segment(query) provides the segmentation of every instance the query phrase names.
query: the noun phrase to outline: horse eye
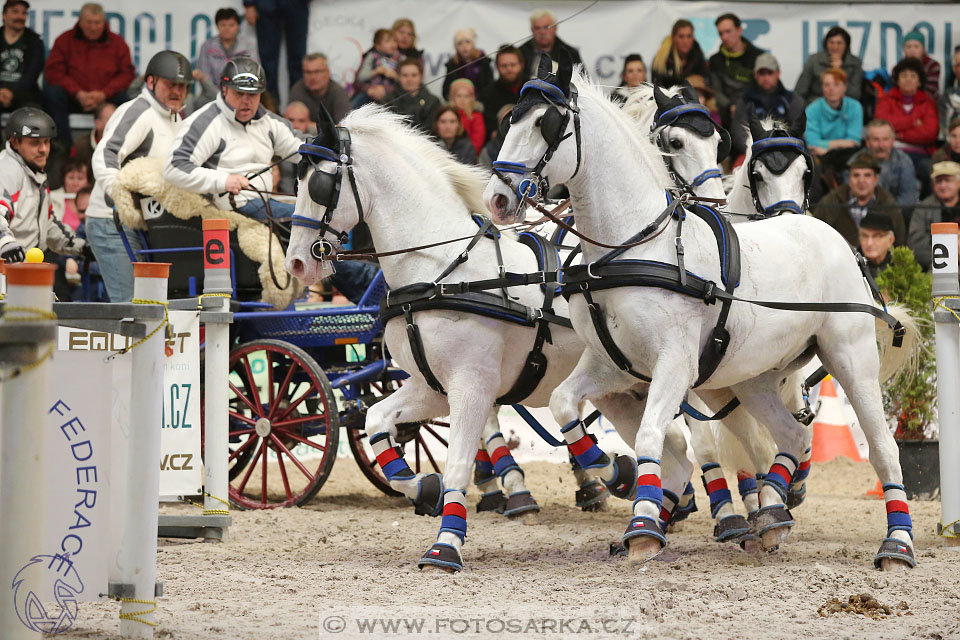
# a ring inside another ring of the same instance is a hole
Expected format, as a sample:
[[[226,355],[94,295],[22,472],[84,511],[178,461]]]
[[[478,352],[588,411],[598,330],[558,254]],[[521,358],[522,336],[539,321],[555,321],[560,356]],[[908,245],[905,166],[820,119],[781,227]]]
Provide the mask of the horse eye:
[[[760,172],[754,171],[753,174],[754,180],[759,183],[764,181],[763,178],[762,174]]]
[[[673,149],[678,150],[682,149],[683,147],[683,141],[675,138],[670,140],[670,145]]]
[[[539,128],[541,126],[543,119],[542,115],[541,117],[538,117],[535,122],[535,126]]]

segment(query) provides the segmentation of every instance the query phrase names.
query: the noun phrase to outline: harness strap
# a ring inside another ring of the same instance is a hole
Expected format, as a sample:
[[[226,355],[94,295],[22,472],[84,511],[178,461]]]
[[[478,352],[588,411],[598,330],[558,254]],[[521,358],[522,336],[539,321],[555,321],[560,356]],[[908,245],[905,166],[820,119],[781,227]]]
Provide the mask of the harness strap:
[[[426,357],[419,328],[414,321],[411,305],[405,305],[403,311],[407,324],[406,328],[409,343],[413,357],[418,368],[428,385],[440,394],[446,395],[444,388],[432,371]]]
[[[588,287],[583,287],[582,292],[587,303],[593,325],[600,341],[610,358],[620,369],[645,382],[650,382],[651,378],[634,370],[628,357],[620,350],[609,331],[605,315],[598,303],[594,303]]]

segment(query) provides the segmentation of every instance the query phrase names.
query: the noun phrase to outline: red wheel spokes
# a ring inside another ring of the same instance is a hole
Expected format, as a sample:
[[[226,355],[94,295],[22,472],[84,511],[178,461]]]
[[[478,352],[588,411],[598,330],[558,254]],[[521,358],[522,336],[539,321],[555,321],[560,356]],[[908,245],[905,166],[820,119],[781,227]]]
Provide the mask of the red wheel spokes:
[[[256,437],[249,438],[241,445],[229,455],[228,461],[236,458],[240,453],[249,448],[251,444],[257,441],[259,439]]]
[[[280,430],[283,435],[303,444],[310,446],[322,452],[326,451],[326,447],[301,436],[286,430]]]
[[[283,413],[276,418],[277,421],[282,421],[298,406],[308,397],[313,393],[319,391],[315,382],[311,381],[309,388],[296,400],[292,402],[290,406],[285,409]]]
[[[250,425],[256,425],[256,420],[230,410],[229,415],[230,417]],[[231,435],[235,435],[235,432],[231,432]]]
[[[325,421],[325,414],[316,414],[314,415],[307,415],[295,418],[290,418],[285,420],[272,422],[272,427],[275,428],[285,429],[293,426],[311,422],[321,421]]]
[[[429,449],[426,445],[422,437],[418,434],[416,437],[416,444],[418,448],[422,446],[425,453],[433,467],[435,471],[439,473],[440,470]],[[418,470],[419,468],[419,461],[418,463]]]
[[[265,444],[261,439],[261,443],[253,457],[242,480],[237,489],[238,493],[242,494],[245,487],[254,469],[261,454],[265,455]],[[254,441],[254,438],[249,439]],[[260,440],[258,436],[257,440]]]
[[[233,382],[229,382],[230,389],[240,401],[247,405],[254,414],[256,416],[261,416],[263,410],[259,410],[247,396],[243,393],[240,390]]]
[[[427,424],[425,424],[421,427],[431,434],[445,446],[449,447],[448,441],[442,437],[432,428]]]
[[[269,437],[281,451],[289,456],[291,460],[298,468],[310,481],[316,476],[310,473],[306,468],[279,439],[272,432]],[[278,451],[278,458],[280,454]]]
[[[262,457],[261,498],[261,504],[266,506],[267,490],[267,474],[268,454],[269,448],[267,440],[264,440],[264,452]]]
[[[241,359],[248,382],[249,386],[248,387],[252,401],[256,407],[256,415],[264,418],[262,404],[259,397],[259,392],[249,363],[248,354],[244,354]]]
[[[272,351],[268,350],[265,350],[266,362],[267,383],[268,397],[268,403],[272,408],[275,398],[275,394],[273,384]]]
[[[288,388],[295,371],[299,366],[297,362],[292,360],[291,365],[288,370],[281,385],[278,387],[278,391],[282,391]],[[279,393],[276,402],[271,402],[270,410],[268,414],[268,419],[273,420],[275,413],[280,405],[279,400]]]
[[[278,451],[278,462],[281,475],[284,485],[286,497],[288,502],[292,499],[292,494],[290,486],[281,453]]]

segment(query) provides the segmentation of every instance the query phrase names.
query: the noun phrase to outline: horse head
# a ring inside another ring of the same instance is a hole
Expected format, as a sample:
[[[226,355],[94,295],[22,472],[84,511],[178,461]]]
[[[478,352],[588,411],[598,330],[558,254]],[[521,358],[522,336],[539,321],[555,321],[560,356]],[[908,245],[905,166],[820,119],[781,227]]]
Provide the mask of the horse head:
[[[788,212],[795,213],[804,213],[807,207],[807,197],[813,174],[813,162],[804,142],[805,117],[799,118],[797,122],[785,124],[769,119],[762,121],[752,112],[747,120],[752,140],[744,163],[755,208],[758,214],[771,215]]]

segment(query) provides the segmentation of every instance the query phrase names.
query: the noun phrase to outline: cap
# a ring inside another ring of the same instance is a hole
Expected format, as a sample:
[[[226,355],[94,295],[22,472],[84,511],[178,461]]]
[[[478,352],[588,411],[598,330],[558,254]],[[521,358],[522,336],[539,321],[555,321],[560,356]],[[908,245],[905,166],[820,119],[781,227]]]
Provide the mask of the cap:
[[[909,41],[913,40],[919,42],[921,46],[925,48],[925,36],[920,32],[916,30],[906,33],[903,39],[904,44]]]
[[[872,169],[875,173],[879,174],[881,170],[880,165],[873,154],[869,152],[862,152],[855,157],[852,162],[848,163],[851,170],[861,168]]]
[[[868,212],[860,221],[860,228],[867,229],[871,229],[883,231],[893,231],[893,223],[891,217],[886,214],[872,212]]]
[[[933,165],[932,169],[931,178],[935,179],[942,176],[960,176],[960,163],[952,161],[942,161]]]
[[[779,65],[777,60],[774,55],[768,52],[764,52],[757,57],[754,68],[754,71],[766,70],[779,71]]]
[[[4,12],[9,8],[13,6],[19,5],[23,5],[25,9],[30,9],[30,4],[25,0],[6,0],[3,6],[3,10]]]

